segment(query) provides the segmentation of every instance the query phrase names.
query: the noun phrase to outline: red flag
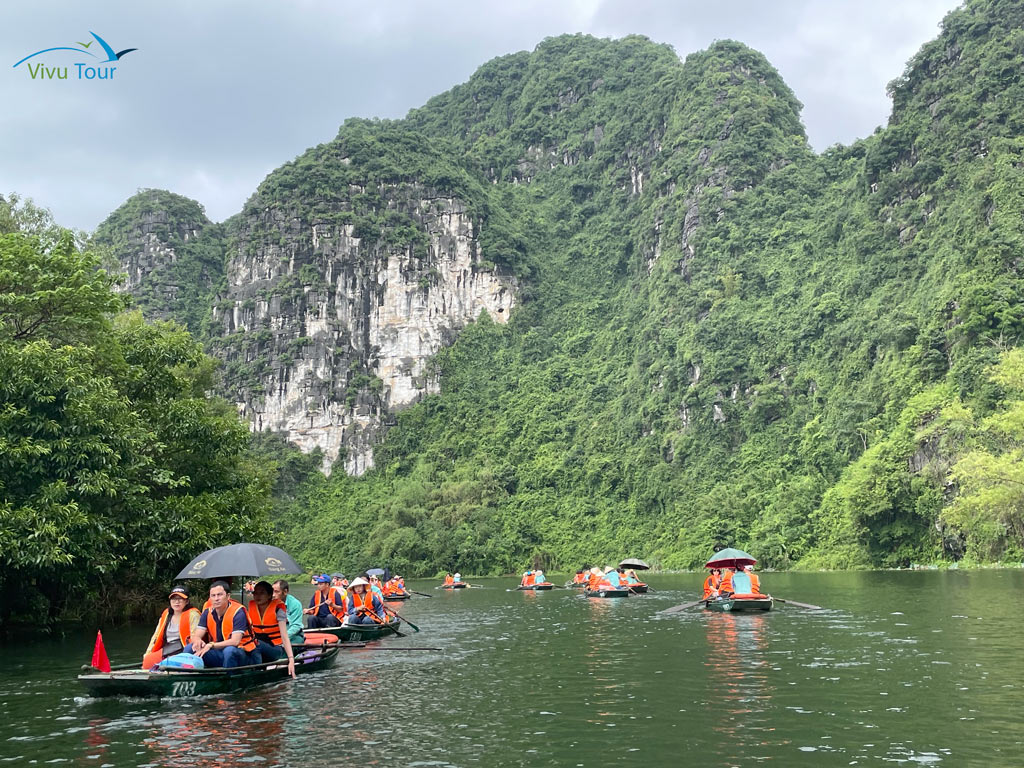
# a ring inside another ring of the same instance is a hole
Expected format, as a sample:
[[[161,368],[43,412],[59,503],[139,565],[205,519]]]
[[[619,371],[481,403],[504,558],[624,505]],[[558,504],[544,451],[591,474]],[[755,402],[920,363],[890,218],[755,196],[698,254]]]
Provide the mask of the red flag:
[[[98,631],[91,662],[91,666],[103,672],[107,673],[111,672],[111,667],[104,645],[102,637],[102,633]]]

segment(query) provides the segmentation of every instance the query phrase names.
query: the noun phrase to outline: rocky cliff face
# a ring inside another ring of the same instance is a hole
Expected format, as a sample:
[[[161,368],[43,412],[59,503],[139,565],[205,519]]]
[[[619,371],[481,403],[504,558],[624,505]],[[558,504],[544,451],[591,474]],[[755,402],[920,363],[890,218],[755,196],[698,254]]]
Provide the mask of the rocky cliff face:
[[[154,320],[177,320],[196,332],[209,308],[209,297],[223,270],[223,247],[221,227],[210,222],[199,204],[192,200],[163,190],[146,189],[130,198],[99,226],[95,236],[96,245],[108,249],[126,277],[119,290],[131,294],[147,318]]]
[[[345,222],[346,202],[312,215],[298,209],[249,207],[240,219],[237,240],[227,256],[227,291],[218,298],[213,314],[214,350],[227,362],[226,377],[230,393],[257,430],[280,431],[305,451],[323,451],[325,474],[340,457],[346,472],[357,476],[373,466],[373,449],[395,412],[440,389],[437,374],[429,368],[429,358],[484,310],[495,322],[505,322],[514,305],[515,281],[510,275],[484,268],[476,224],[463,201],[416,183],[383,185],[375,190],[382,227]],[[352,196],[365,195],[364,187],[349,189]]]

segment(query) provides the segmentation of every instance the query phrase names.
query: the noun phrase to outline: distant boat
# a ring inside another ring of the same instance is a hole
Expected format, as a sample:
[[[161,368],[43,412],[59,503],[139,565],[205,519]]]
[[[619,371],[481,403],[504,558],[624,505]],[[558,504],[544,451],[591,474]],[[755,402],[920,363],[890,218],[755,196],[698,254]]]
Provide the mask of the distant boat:
[[[530,585],[521,585],[517,587],[517,590],[528,591],[547,591],[553,589],[554,584],[549,582],[542,582],[542,583]]]
[[[769,596],[758,598],[738,598],[734,597],[717,600],[713,599],[705,601],[705,607],[711,611],[722,612],[764,612],[772,610],[774,600]]]

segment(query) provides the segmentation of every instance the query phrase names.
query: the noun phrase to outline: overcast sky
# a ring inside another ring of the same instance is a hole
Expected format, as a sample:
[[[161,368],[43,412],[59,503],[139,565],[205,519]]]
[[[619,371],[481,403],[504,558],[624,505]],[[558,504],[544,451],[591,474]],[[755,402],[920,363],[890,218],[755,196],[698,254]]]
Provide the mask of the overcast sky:
[[[216,222],[235,213],[268,172],[314,145],[331,139],[347,116],[399,118],[434,95],[466,80],[478,66],[497,56],[535,47],[546,36],[578,32],[617,38],[634,32],[671,45],[682,58],[720,38],[736,39],[764,53],[804,105],[803,120],[815,150],[865,136],[887,121],[890,105],[884,89],[922,44],[937,35],[942,18],[959,0],[505,0],[406,1],[378,0],[176,0],[160,3],[137,0],[4,2],[0,33],[0,193],[15,191],[50,209],[63,225],[90,230],[140,187],[165,188],[198,200]],[[115,50],[139,48],[119,61],[112,81],[77,81],[74,61],[103,61],[59,50],[12,68],[13,64],[36,50],[90,41],[94,31]],[[68,81],[31,80],[27,63],[69,66]]]

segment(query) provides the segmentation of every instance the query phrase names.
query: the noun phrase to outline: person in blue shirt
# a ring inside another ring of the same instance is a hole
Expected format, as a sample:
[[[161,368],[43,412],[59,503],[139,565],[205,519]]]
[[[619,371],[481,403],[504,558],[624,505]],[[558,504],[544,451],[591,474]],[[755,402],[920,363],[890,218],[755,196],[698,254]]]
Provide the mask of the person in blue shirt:
[[[287,610],[287,625],[290,642],[294,645],[304,643],[303,624],[303,608],[300,601],[294,596],[290,595],[289,584],[286,580],[280,579],[273,583],[274,598],[284,602]]]
[[[615,589],[619,589],[622,587],[620,575],[616,569],[608,567],[604,575],[604,579]]]
[[[534,572],[534,584],[539,584],[546,583],[546,579],[543,570],[538,568]]]
[[[462,579],[461,574],[459,573],[455,573],[453,577],[454,584],[455,583],[460,583]]]

